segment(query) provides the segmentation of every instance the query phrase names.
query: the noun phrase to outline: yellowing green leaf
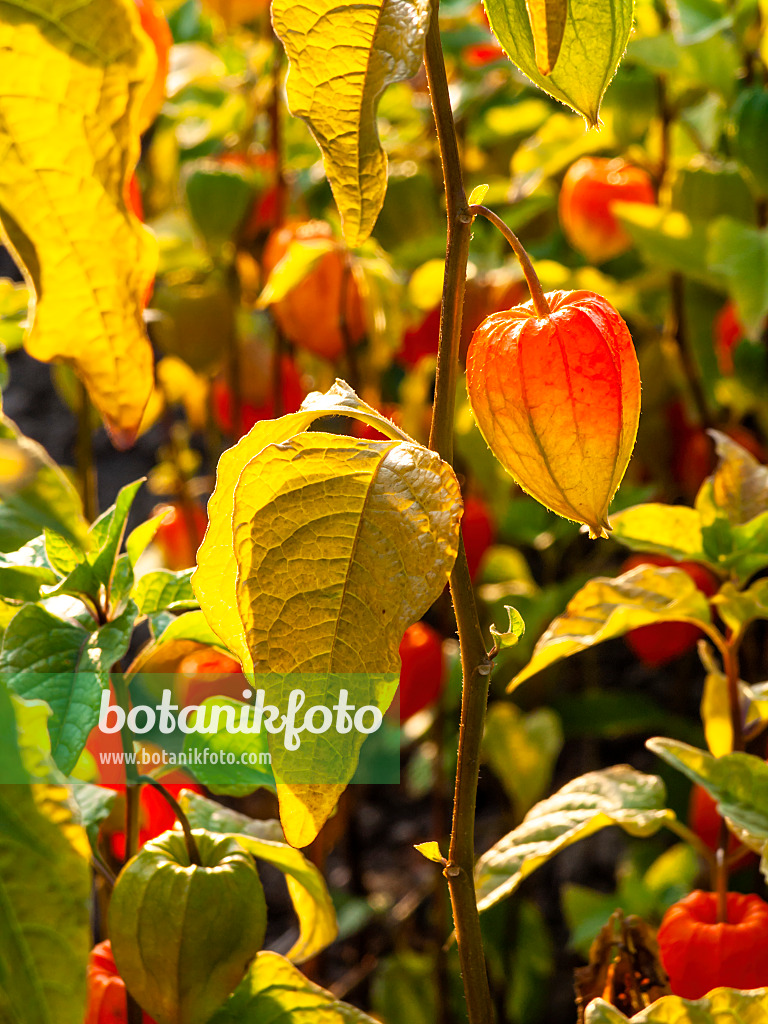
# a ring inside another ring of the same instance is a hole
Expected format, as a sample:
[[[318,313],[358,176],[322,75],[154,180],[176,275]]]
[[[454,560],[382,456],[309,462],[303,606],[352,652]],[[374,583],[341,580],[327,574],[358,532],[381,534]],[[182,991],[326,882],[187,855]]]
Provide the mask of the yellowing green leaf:
[[[623,55],[632,25],[633,0],[612,0],[599,4],[584,0],[573,0],[567,5],[549,0],[486,0],[485,4],[492,30],[510,58],[538,87],[583,115],[591,127],[598,124],[600,102]]]
[[[258,307],[264,309],[273,303],[279,302],[311,272],[325,254],[335,251],[336,245],[332,239],[313,238],[311,239],[294,239],[290,244],[285,254],[271,271],[258,301]]]
[[[429,0],[375,0],[365,5],[346,0],[308,0],[300,5],[290,0],[274,0],[272,8],[273,27],[286,48],[290,63],[287,85],[288,104],[293,114],[305,119],[323,152],[325,167],[341,216],[347,244],[358,245],[369,236],[385,198],[387,179],[387,161],[377,134],[376,113],[380,96],[389,84],[415,76],[421,62],[430,9]]]
[[[306,706],[334,707],[342,689],[348,690],[350,703],[387,710],[400,676],[399,644],[406,628],[418,619],[442,592],[456,557],[461,504],[458,484],[452,470],[431,451],[409,443],[364,441],[315,432],[300,434],[279,445],[268,445],[245,466],[236,485],[232,523],[237,564],[236,595],[251,663],[268,702],[286,709],[291,692],[298,687],[306,694]],[[292,845],[305,845],[314,838],[354,771],[364,736],[354,728],[348,732],[305,733],[297,750],[287,750],[281,736],[269,738],[285,836]]]
[[[143,299],[155,269],[154,241],[125,203],[127,183],[139,154],[139,109],[155,64],[151,42],[141,30],[135,5],[127,0],[89,0],[75,5],[63,0],[31,5],[20,0],[3,0],[0,39],[0,226],[35,292],[32,326],[25,344],[31,355],[46,362],[57,358],[73,364],[120,447],[132,443],[152,387],[152,351],[142,323]]]
[[[361,400],[345,382],[338,380],[325,395],[315,391],[305,398],[300,411],[277,419],[260,421],[234,446],[222,454],[217,470],[216,486],[208,506],[209,525],[197,556],[198,566],[192,578],[192,586],[209,624],[227,648],[237,656],[247,671],[250,665],[250,657],[237,608],[235,585],[237,566],[232,544],[232,520],[235,486],[243,469],[251,459],[269,444],[278,444],[307,429],[317,419],[331,414],[354,417],[389,436],[410,440],[399,428]]]
[[[567,846],[610,825],[619,825],[633,836],[652,835],[675,815],[665,808],[666,794],[662,780],[636,771],[628,766],[615,766],[608,769],[589,773],[568,783],[558,793],[534,806],[520,825],[483,854],[477,862],[475,873],[478,908],[481,912],[510,895],[527,876]]]
[[[704,787],[715,800],[720,814],[724,816],[741,841],[757,852],[763,853],[762,872],[768,875],[768,764],[755,755],[738,752],[717,757],[681,742],[656,736],[645,744],[662,759],[683,773],[694,782]]]
[[[746,992],[725,988],[716,988],[701,1000],[689,1001],[677,996],[664,996],[656,1001],[651,1006],[630,1018],[632,1024],[761,1024],[768,1013],[768,988]],[[592,1001],[586,1009],[585,1024],[626,1024],[626,1016],[601,998]]]
[[[673,506],[657,503],[646,503],[617,512],[610,517],[613,538],[635,551],[657,553],[681,560],[704,560],[700,518],[694,509],[684,506]]]
[[[536,801],[540,799],[549,787],[554,766],[563,744],[563,732],[559,716],[549,708],[542,708],[526,714],[510,702],[497,701],[488,709],[482,747],[483,756],[501,782],[514,808],[516,820],[520,820]]]
[[[246,977],[229,1000],[210,1019],[209,1024],[268,1024],[310,1022],[314,1024],[377,1024],[371,1017],[352,1006],[337,999],[330,993],[311,982],[285,959],[276,953],[263,951],[257,954]]]
[[[712,598],[718,614],[733,633],[740,634],[755,619],[768,619],[768,579],[763,578],[752,584],[747,590],[739,591],[730,583],[724,584],[719,593]]]
[[[531,661],[509,684],[508,690],[512,691],[524,681],[551,664],[607,640],[621,636],[635,628],[655,622],[678,621],[707,625],[712,621],[707,599],[686,572],[677,568],[642,565],[614,579],[602,578],[593,579],[574,595],[563,614],[554,620],[535,646]]]
[[[185,791],[181,798],[181,804],[193,828],[204,828],[214,832],[231,834],[258,859],[267,861],[285,875],[288,891],[299,922],[300,934],[287,955],[288,960],[298,963],[308,960],[334,941],[338,931],[335,912],[327,887],[320,871],[298,851],[286,844],[279,822],[256,820],[213,802],[191,791]]]
[[[725,434],[713,430],[709,432],[715,442],[718,463],[713,475],[709,480],[712,498],[716,507],[724,512],[733,526],[746,523],[765,511],[768,506],[768,467],[761,465],[753,455]]]
[[[551,75],[559,56],[568,15],[568,0],[525,0],[533,40],[535,61],[538,71],[545,76]]]

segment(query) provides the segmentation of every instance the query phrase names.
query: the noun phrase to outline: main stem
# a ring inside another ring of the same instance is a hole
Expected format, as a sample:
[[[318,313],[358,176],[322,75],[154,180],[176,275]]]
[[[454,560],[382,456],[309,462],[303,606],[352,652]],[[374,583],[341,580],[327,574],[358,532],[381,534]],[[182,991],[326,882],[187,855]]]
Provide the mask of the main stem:
[[[445,873],[449,887],[468,1015],[470,1024],[489,1024],[493,1017],[473,876],[474,862],[474,826],[479,763],[491,667],[481,630],[462,539],[450,582],[459,635],[463,677],[461,717],[450,848]],[[454,409],[466,275],[472,219],[466,197],[441,44],[438,14],[439,0],[432,0],[430,24],[426,40],[425,62],[444,175],[447,206],[447,242],[435,395],[429,446],[445,461],[452,463]]]

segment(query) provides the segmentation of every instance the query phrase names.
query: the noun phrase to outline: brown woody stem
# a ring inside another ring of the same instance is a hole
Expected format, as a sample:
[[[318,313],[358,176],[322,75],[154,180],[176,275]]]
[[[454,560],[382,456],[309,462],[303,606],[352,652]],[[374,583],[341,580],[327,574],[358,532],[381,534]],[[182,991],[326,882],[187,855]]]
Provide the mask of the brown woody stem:
[[[463,982],[470,1024],[489,1024],[493,1017],[474,883],[474,825],[480,748],[483,732],[491,665],[480,627],[471,579],[462,540],[450,582],[460,641],[463,678],[461,716],[451,838],[447,865],[444,872],[449,887]],[[441,306],[440,337],[430,447],[447,462],[452,463],[454,409],[466,274],[472,219],[465,192],[442,50],[438,17],[439,0],[432,0],[430,26],[427,34],[425,62],[445,182],[447,206],[447,236],[445,273]]]
[[[469,208],[473,216],[482,216],[495,226],[505,238],[513,250],[520,264],[529,289],[534,307],[539,317],[547,317],[552,313],[545,294],[529,256],[516,235],[494,211],[482,205],[473,205]]]

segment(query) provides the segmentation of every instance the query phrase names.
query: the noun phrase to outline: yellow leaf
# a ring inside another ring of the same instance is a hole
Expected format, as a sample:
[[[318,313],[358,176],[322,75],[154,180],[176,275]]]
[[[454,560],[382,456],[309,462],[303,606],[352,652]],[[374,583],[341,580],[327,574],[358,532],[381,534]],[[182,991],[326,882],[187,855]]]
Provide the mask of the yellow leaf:
[[[387,182],[387,160],[377,134],[376,113],[380,96],[389,84],[415,76],[421,62],[430,9],[429,0],[375,0],[363,5],[352,0],[307,0],[299,5],[292,0],[273,0],[272,13],[274,28],[286,48],[290,63],[287,85],[288,103],[292,113],[306,120],[323,153],[326,170],[341,217],[345,238],[352,247],[368,238],[383,203]]]
[[[439,845],[435,840],[418,844],[413,847],[423,856],[427,859],[437,864],[444,865],[448,862],[440,852]]]
[[[535,646],[531,661],[509,684],[508,691],[512,691],[524,681],[551,664],[609,639],[621,636],[634,628],[656,622],[673,621],[709,625],[711,618],[707,599],[686,572],[677,568],[642,565],[614,579],[594,578],[575,594],[563,614],[554,620]]]
[[[250,670],[251,660],[237,608],[235,589],[237,566],[232,544],[232,519],[235,487],[242,470],[253,457],[269,444],[277,444],[307,429],[314,420],[326,415],[344,415],[354,417],[386,434],[410,440],[406,435],[364,402],[343,381],[337,381],[325,395],[315,392],[307,396],[300,411],[274,420],[260,421],[234,446],[223,453],[217,468],[216,486],[208,505],[209,526],[197,556],[198,566],[192,578],[193,589],[212,629],[241,662],[246,672]]]
[[[306,707],[334,708],[345,690],[351,705],[387,710],[399,681],[399,644],[406,628],[420,618],[443,590],[456,557],[461,503],[458,484],[451,468],[426,448],[394,441],[372,442],[313,431],[265,448],[244,467],[236,487],[232,521],[238,569],[236,583],[237,602],[257,686],[265,690],[265,701],[286,712],[292,694],[299,688],[306,696]],[[286,837],[292,845],[304,845],[314,838],[354,773],[364,736],[357,728],[344,732],[334,728],[322,733],[305,732],[297,749],[289,749],[284,734],[268,737]]]
[[[705,561],[700,517],[694,509],[684,506],[674,506],[652,502],[625,509],[611,516],[613,537],[633,550],[667,555],[672,558],[683,560],[689,559]]]
[[[568,0],[526,0],[526,8],[533,38],[535,61],[538,71],[545,76],[549,76],[554,69],[561,48],[568,12]]]
[[[727,679],[722,673],[714,671],[706,675],[700,710],[708,747],[713,756],[718,757],[731,753],[733,749],[733,733],[731,724],[729,699]]]
[[[630,1019],[633,1024],[761,1024],[768,1016],[768,988],[763,988],[747,992],[724,988],[717,988],[708,993],[706,997],[695,1001],[686,1000],[678,996],[664,996]],[[585,1016],[585,1024],[626,1024],[627,1017],[603,999],[595,999],[588,1005]]]
[[[0,33],[0,226],[35,295],[32,326],[25,343],[31,355],[46,362],[57,358],[71,363],[83,380],[119,447],[131,445],[152,388],[152,353],[142,320],[143,299],[154,272],[155,246],[152,237],[126,205],[127,183],[139,153],[138,122],[141,104],[155,66],[154,48],[141,28],[133,0],[90,0],[74,5],[65,0],[34,4],[3,0]]]

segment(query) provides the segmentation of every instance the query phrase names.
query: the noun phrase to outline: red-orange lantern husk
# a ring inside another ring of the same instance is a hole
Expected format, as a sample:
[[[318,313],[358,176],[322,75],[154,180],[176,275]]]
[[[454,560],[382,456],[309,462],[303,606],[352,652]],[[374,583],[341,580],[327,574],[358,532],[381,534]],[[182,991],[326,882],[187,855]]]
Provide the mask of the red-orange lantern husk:
[[[591,537],[605,536],[609,528],[607,510],[628,465],[636,437],[640,406],[639,368],[631,336],[621,316],[608,301],[595,293],[582,291],[547,293],[550,314],[540,317],[531,302],[489,316],[479,327],[472,338],[467,359],[467,381],[470,403],[480,429],[496,457],[524,490],[561,516],[588,525]]]

